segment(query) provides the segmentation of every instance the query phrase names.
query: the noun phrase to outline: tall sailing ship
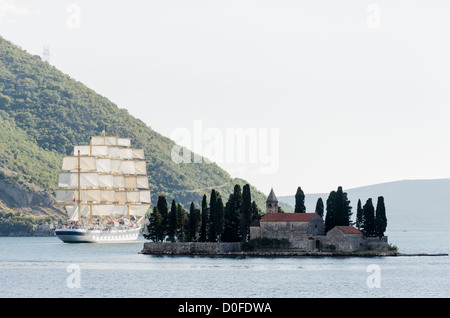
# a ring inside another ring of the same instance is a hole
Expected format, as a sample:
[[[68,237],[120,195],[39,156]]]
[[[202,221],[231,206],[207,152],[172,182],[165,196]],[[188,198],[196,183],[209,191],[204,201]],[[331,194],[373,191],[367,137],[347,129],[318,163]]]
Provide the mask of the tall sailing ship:
[[[64,205],[70,220],[55,230],[56,236],[64,242],[69,243],[87,242],[92,243],[111,243],[136,241],[140,232],[144,217],[151,204],[151,198],[143,150],[131,148],[131,140],[127,138],[120,138],[116,136],[106,136],[104,130],[102,136],[91,137],[88,145],[74,145],[74,155],[63,157],[62,171],[59,176],[59,188],[56,193],[57,202]]]

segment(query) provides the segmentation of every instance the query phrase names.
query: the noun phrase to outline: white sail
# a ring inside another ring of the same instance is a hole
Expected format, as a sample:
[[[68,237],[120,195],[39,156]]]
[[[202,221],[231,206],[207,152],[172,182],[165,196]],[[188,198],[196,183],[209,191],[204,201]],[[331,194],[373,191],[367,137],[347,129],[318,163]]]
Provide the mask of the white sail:
[[[115,176],[113,177],[114,179],[114,187],[117,188],[121,188],[121,189],[125,188],[125,180],[124,176]]]
[[[101,193],[101,201],[104,202],[115,202],[116,200],[115,196],[116,192],[117,191],[111,190],[102,190]]]
[[[121,174],[122,172],[122,160],[118,159],[111,159],[111,173],[117,174]]]
[[[147,191],[139,191],[140,197],[139,201],[142,203],[151,203],[151,194],[149,190]]]
[[[144,153],[143,149],[132,149],[132,155],[133,159],[145,159],[144,154]]]
[[[95,159],[97,170],[97,172],[104,173],[111,173],[111,159],[107,158],[99,158]]]
[[[99,187],[102,188],[114,188],[115,186],[115,176],[114,176],[110,174],[100,174],[99,177]]]
[[[150,208],[150,204],[144,204],[140,205],[134,205],[130,206],[130,212],[129,210],[130,215],[133,215],[139,217],[144,216],[149,208]]]
[[[127,138],[118,138],[118,143],[117,143],[119,146],[130,147],[131,143],[131,140]]]
[[[131,143],[130,139],[104,135],[92,137],[89,145],[74,145],[74,155],[63,157],[62,170],[59,176],[58,189],[56,193],[56,202],[64,204],[70,220],[77,220],[79,216],[85,217],[102,216],[143,216],[151,206],[151,194],[149,188],[144,151],[140,149],[130,148]]]
[[[118,147],[108,147],[108,157],[111,158],[116,159],[120,158],[120,148]]]
[[[124,161],[123,161],[121,166],[122,168],[122,173],[125,174],[135,174],[135,162],[130,160],[126,160]]]
[[[144,161],[135,161],[135,174],[140,175],[146,175],[146,162]]]
[[[78,168],[82,171],[95,171],[96,169],[96,161],[95,157],[84,156],[80,156],[80,159],[76,156],[67,156],[62,159],[64,160],[63,161],[62,170],[69,171],[73,171],[78,170]]]
[[[121,148],[119,151],[119,155],[121,159],[132,159],[133,156],[132,149],[128,148]]]
[[[136,178],[136,182],[137,188],[142,189],[149,189],[148,178],[147,176],[137,176]]]
[[[73,172],[69,173],[61,173],[59,176],[59,182],[58,186],[61,188],[78,188],[78,178],[80,178],[80,187],[85,188],[90,188],[99,187],[99,175],[96,173],[78,173]]]

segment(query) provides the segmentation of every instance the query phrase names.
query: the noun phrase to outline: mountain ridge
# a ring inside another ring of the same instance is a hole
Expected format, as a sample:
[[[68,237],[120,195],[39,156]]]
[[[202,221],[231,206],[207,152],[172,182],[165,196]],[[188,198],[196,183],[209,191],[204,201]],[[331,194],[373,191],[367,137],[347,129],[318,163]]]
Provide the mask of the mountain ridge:
[[[0,131],[0,180],[7,184],[14,185],[25,193],[32,188],[35,193],[41,193],[44,197],[48,194],[54,197],[63,156],[71,153],[74,145],[88,144],[89,137],[99,135],[105,129],[111,134],[130,139],[133,147],[144,149],[152,200],[155,204],[158,195],[163,194],[170,200],[174,199],[186,206],[192,201],[199,206],[204,193],[208,196],[213,188],[219,191],[226,201],[235,184],[243,185],[249,182],[239,178],[232,178],[229,173],[214,163],[174,163],[170,158],[175,142],[155,131],[141,120],[129,114],[127,110],[120,107],[83,84],[44,61],[38,56],[29,53],[0,36],[0,124],[8,129]],[[20,198],[15,201],[5,197],[5,193],[0,193],[0,212],[7,208],[22,213],[28,213],[30,206],[22,206]],[[266,195],[251,185],[252,198],[262,209],[265,205]],[[154,105],[147,111],[159,111],[158,106]],[[60,209],[54,205],[56,216]]]

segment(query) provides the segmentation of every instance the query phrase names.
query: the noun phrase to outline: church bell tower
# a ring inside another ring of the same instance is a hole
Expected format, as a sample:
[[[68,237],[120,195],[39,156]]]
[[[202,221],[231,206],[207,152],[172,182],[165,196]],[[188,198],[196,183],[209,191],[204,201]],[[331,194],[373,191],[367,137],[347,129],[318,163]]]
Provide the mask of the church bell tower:
[[[266,204],[266,213],[278,213],[278,200],[272,188],[270,193],[267,199]]]

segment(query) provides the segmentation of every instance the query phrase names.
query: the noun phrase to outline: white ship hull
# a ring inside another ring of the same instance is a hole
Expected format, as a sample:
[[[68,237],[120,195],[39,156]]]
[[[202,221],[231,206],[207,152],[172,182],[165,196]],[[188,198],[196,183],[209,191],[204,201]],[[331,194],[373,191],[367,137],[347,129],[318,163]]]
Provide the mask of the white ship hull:
[[[137,241],[140,231],[140,227],[134,227],[132,228],[119,229],[103,230],[89,230],[77,228],[75,229],[57,229],[55,232],[56,236],[65,243],[113,243],[132,242]]]

